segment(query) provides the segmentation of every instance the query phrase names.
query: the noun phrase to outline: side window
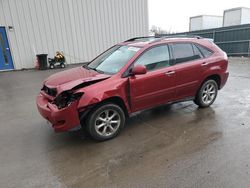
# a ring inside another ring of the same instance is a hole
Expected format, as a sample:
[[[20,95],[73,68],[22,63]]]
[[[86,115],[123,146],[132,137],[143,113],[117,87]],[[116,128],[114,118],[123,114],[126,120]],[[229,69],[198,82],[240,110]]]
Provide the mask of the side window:
[[[203,58],[203,54],[201,52],[195,44],[193,44],[194,55],[198,58],[197,59]]]
[[[167,45],[161,45],[163,46],[152,47],[154,48],[150,49],[143,54],[139,58],[135,63],[135,65],[143,65],[148,69],[146,70],[150,71],[158,69],[165,67],[170,66],[170,59],[169,50]]]
[[[201,58],[200,57],[199,55],[194,53],[193,47],[191,43],[175,43],[177,44],[173,44],[173,53],[175,60],[175,62],[176,64],[185,62],[197,59]]]
[[[200,45],[196,44],[199,49],[203,55],[204,57],[208,57],[212,55],[213,52],[204,47]]]

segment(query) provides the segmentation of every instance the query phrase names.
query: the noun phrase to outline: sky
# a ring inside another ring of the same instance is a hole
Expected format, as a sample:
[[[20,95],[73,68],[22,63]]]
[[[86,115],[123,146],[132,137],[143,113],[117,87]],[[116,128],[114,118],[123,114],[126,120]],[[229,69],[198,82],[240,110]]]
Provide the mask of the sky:
[[[149,14],[149,23],[150,29],[152,25],[154,25],[168,31],[175,32],[189,31],[189,17],[200,15],[218,15],[223,16],[223,10],[238,7],[250,7],[250,0],[192,0],[148,0]]]

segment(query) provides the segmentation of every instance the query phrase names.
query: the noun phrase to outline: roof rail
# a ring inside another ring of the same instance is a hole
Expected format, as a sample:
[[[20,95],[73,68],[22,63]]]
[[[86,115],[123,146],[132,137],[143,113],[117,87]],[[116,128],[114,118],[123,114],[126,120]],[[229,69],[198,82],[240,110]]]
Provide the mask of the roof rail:
[[[158,35],[155,37],[162,38],[195,38],[199,39],[203,38],[203,37],[196,35],[181,34],[171,34],[169,35],[165,34],[167,35],[161,34],[163,35]]]
[[[179,34],[175,35],[174,34],[172,35],[161,36],[161,38],[193,38],[202,39],[203,37],[196,35],[177,35]]]
[[[161,36],[142,36],[144,37],[139,37],[131,38],[123,42],[129,42],[138,40],[143,39],[141,40],[146,39],[147,42],[147,38],[149,41],[150,39],[161,38]]]
[[[152,42],[158,41],[166,38],[195,38],[199,39],[203,38],[203,37],[195,35],[177,35],[179,34],[175,35],[174,34],[172,35],[163,35],[149,36],[139,37],[131,38],[123,42],[129,42],[138,40],[139,42],[139,40],[144,41],[150,41],[151,38],[152,40]]]

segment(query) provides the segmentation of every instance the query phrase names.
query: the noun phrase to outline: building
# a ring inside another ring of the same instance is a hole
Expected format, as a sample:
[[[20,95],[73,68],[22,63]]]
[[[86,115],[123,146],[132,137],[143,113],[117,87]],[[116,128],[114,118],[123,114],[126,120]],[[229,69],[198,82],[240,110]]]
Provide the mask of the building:
[[[198,30],[208,29],[222,27],[223,19],[223,17],[222,16],[210,15],[200,15],[198,16],[190,17],[189,27],[189,31],[193,31]]]
[[[64,0],[57,1],[51,0],[14,0],[10,1],[6,0],[0,0],[0,70],[13,69],[33,68],[36,54],[48,54],[49,57],[53,57],[56,51],[63,51],[66,57],[67,63],[69,64],[89,61],[104,50],[117,43],[132,37],[148,35],[148,4],[147,0]]]
[[[236,25],[249,24],[250,22],[250,8],[242,7],[237,7],[239,8],[227,9],[229,10],[224,10],[223,23],[223,27]]]

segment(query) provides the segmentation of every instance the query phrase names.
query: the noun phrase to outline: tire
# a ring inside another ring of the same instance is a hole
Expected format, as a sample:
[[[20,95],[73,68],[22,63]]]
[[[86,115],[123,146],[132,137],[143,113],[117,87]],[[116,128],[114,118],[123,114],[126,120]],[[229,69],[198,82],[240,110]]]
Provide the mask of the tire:
[[[203,108],[208,107],[213,104],[217,96],[218,92],[218,86],[217,82],[211,79],[210,79],[208,80],[207,80],[203,83],[196,96],[194,102],[196,104],[200,107]]]
[[[54,64],[50,64],[49,68],[52,69],[56,68],[55,67],[55,65]]]
[[[115,104],[111,103],[107,103],[97,107],[90,112],[86,121],[86,127],[89,134],[92,138],[98,141],[103,141],[111,139],[117,136],[120,132],[124,126],[125,122],[125,116],[124,112],[121,107]]]
[[[65,64],[63,63],[60,64],[61,68],[65,68]]]

